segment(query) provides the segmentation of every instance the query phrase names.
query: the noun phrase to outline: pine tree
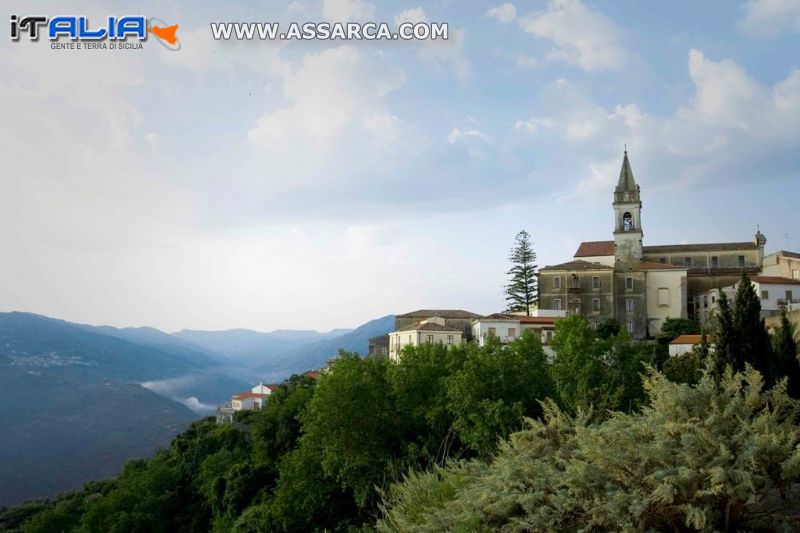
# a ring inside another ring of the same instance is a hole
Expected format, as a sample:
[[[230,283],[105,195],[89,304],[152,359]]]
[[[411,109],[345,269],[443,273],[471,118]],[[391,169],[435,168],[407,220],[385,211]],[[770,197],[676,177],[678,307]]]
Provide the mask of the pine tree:
[[[748,277],[747,273],[743,271],[738,284],[733,310],[733,325],[737,338],[734,347],[736,370],[743,370],[745,362],[751,364],[754,368],[762,373],[768,386],[772,385],[775,381],[775,372],[772,367],[771,346],[770,338],[764,320],[761,316],[761,303],[755,287]]]
[[[713,373],[718,380],[723,374],[726,366],[731,366],[735,368],[739,366],[735,360],[734,350],[737,343],[737,339],[736,332],[733,327],[733,319],[731,307],[727,295],[723,290],[719,290],[718,299],[718,309],[715,322],[716,336],[716,347],[714,353],[714,358]]]
[[[794,324],[790,322],[784,309],[781,318],[781,323],[773,338],[774,366],[777,380],[783,377],[788,377],[788,391],[789,395],[795,398],[800,398],[800,361],[798,361],[798,347],[795,338],[795,328]]]
[[[514,312],[524,311],[530,316],[531,306],[537,302],[536,255],[533,250],[529,234],[523,230],[516,235],[514,245],[509,256],[509,260],[513,265],[507,273],[509,277],[509,284],[505,286],[505,292],[508,310]]]

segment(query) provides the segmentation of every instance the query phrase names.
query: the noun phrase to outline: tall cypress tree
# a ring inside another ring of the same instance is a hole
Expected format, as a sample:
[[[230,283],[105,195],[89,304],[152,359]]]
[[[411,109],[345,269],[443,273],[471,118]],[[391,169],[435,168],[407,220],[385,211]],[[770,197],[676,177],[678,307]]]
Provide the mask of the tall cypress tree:
[[[738,370],[742,369],[745,363],[749,363],[764,376],[766,384],[770,386],[775,382],[775,372],[772,367],[771,346],[770,338],[764,320],[761,316],[761,308],[760,299],[753,284],[745,271],[742,272],[738,285],[733,310],[733,327],[736,333],[736,342],[734,346],[734,358]]]
[[[800,398],[800,362],[798,359],[798,347],[795,338],[795,327],[789,320],[784,309],[781,316],[781,323],[773,338],[774,364],[777,379],[784,377],[788,377],[788,391],[789,395],[795,398]]]
[[[524,311],[528,315],[530,315],[531,306],[537,302],[536,256],[529,235],[524,229],[516,235],[514,245],[509,256],[512,266],[508,272],[509,282],[505,287],[505,292],[507,304],[507,310],[514,312]]]
[[[730,365],[736,369],[740,367],[735,358],[734,350],[737,343],[736,334],[737,333],[733,326],[733,316],[729,301],[726,293],[720,289],[718,296],[718,307],[715,326],[716,334],[716,345],[714,353],[714,369],[717,379],[720,379],[724,372],[725,367]]]

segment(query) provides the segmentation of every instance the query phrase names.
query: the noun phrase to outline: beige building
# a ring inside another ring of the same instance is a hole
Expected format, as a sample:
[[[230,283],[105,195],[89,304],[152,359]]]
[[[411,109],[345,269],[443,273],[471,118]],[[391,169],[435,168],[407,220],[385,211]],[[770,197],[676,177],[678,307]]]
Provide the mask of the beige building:
[[[762,274],[766,276],[772,276],[800,280],[800,254],[794,252],[784,251],[781,251],[765,256],[763,260]]]
[[[432,344],[438,343],[449,346],[461,344],[463,336],[463,331],[457,327],[446,325],[446,321],[443,317],[433,316],[414,324],[410,324],[395,331],[389,333],[389,358],[394,361],[398,361],[403,349],[407,346],[419,346],[427,343]]]
[[[636,338],[656,335],[667,318],[695,318],[694,297],[711,289],[734,284],[742,270],[755,274],[760,271],[766,238],[758,231],[751,242],[687,244],[644,246],[641,192],[634,179],[628,156],[625,152],[618,182],[613,194],[612,206],[615,220],[613,240],[582,242],[571,261],[542,268],[539,274],[539,307],[543,309],[565,310],[569,314],[579,314],[595,325],[612,317]]]

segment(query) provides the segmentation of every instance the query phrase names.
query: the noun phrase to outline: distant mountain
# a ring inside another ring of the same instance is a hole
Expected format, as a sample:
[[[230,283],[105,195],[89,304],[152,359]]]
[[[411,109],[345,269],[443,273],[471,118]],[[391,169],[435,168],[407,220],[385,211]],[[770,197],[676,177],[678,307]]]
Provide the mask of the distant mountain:
[[[166,342],[156,331],[130,331],[84,326],[29,313],[0,313],[0,494],[0,505],[12,504],[31,497],[53,496],[60,491],[79,487],[84,481],[114,475],[127,459],[149,456],[157,448],[165,445],[197,415],[189,406],[199,412],[210,409],[236,391],[247,387],[247,382],[228,377],[212,356],[175,341]],[[143,345],[127,339],[141,337]]]
[[[205,348],[225,356],[247,366],[262,366],[296,351],[301,348],[325,340],[338,337],[352,330],[339,329],[323,333],[311,330],[278,330],[270,332],[260,332],[243,329],[233,329],[218,331],[182,330],[172,335],[177,338]]]
[[[315,369],[323,367],[327,360],[337,355],[340,349],[366,355],[368,350],[368,338],[386,334],[394,330],[395,320],[395,315],[388,315],[368,322],[349,332],[334,338],[322,340],[309,345],[299,347],[273,362],[259,368],[265,373],[265,378],[271,381],[276,381],[287,377],[294,373],[301,373],[310,369]]]

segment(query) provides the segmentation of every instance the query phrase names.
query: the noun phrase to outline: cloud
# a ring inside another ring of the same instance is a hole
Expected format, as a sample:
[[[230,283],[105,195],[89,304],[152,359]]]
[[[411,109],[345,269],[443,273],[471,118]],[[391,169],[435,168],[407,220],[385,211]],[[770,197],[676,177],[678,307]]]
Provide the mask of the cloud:
[[[330,22],[345,22],[368,21],[374,19],[374,7],[371,3],[360,0],[323,0],[322,14],[324,19]]]
[[[491,142],[488,136],[476,129],[469,129],[461,130],[455,127],[448,136],[448,143],[452,145],[461,140],[468,139],[478,139],[487,142]]]
[[[800,0],[748,0],[743,6],[744,16],[739,22],[739,28],[746,33],[752,35],[773,37],[783,33],[800,32]]]
[[[448,40],[437,39],[414,40],[419,48],[421,57],[428,62],[443,65],[450,65],[461,83],[467,81],[471,75],[470,62],[464,51],[464,46],[466,35],[464,30],[448,26]],[[404,23],[430,23],[430,19],[422,6],[405,10],[395,16],[395,26]]]
[[[563,61],[577,66],[586,72],[616,71],[624,68],[628,60],[626,50],[619,41],[619,35],[623,32],[609,18],[585,5],[578,0],[551,0],[546,10],[529,14],[522,19],[521,25],[524,30],[538,38],[551,40],[556,46],[548,53],[547,58],[552,61]]]
[[[517,11],[514,5],[508,2],[489,9],[486,13],[487,17],[493,18],[503,24],[507,24],[513,21],[516,17]]]
[[[731,59],[711,60],[698,50],[690,50],[686,68],[694,87],[692,95],[669,116],[656,116],[647,113],[634,103],[618,104],[612,109],[605,108],[564,80],[553,83],[544,96],[548,109],[560,109],[559,113],[519,120],[514,129],[535,135],[546,129],[568,144],[579,146],[575,151],[585,156],[585,177],[570,196],[590,197],[611,187],[618,172],[622,146],[627,143],[642,175],[657,173],[668,178],[660,183],[666,187],[682,187],[690,183],[719,183],[737,176],[743,180],[748,174],[747,169],[761,176],[788,177],[796,161],[796,139],[800,137],[800,70],[792,69],[785,79],[770,86],[756,81],[738,64]]]

